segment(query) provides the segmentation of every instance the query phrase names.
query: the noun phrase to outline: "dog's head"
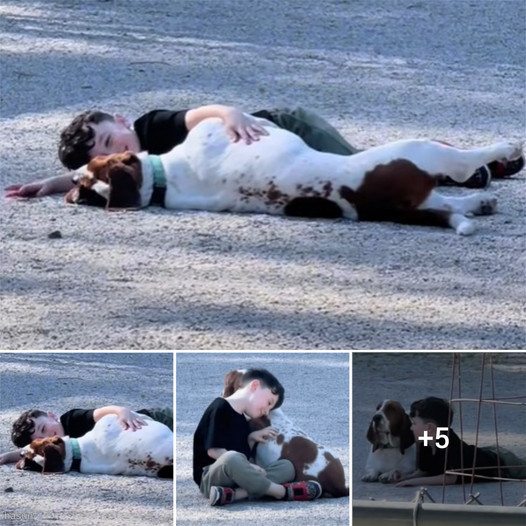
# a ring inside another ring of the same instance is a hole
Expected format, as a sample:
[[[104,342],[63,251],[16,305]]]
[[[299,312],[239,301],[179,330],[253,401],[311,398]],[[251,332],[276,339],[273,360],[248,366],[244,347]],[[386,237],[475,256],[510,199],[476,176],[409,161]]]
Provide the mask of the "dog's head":
[[[399,402],[392,400],[385,400],[378,405],[369,425],[367,433],[367,439],[372,445],[373,452],[382,447],[392,447],[399,448],[402,453],[414,443],[414,437],[411,428],[411,422],[403,407]]]
[[[141,162],[136,154],[128,151],[123,153],[96,157],[89,162],[84,171],[73,177],[77,186],[68,192],[65,199],[69,203],[103,207],[109,209],[138,208],[140,204],[140,194],[139,190],[142,184],[142,173]]]
[[[16,464],[16,469],[35,471],[45,474],[50,473],[60,473],[65,471],[64,463],[65,453],[65,444],[63,439],[57,436],[41,438],[32,441],[30,445],[23,449],[22,457]]]

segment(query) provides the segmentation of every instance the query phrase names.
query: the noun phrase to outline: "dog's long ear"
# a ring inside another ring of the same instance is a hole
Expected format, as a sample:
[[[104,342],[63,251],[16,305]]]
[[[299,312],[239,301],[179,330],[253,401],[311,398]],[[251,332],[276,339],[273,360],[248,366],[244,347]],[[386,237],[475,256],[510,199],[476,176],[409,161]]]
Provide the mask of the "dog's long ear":
[[[248,421],[248,424],[250,431],[256,431],[262,429],[271,425],[271,422],[269,418],[265,416],[254,418],[253,418]]]
[[[404,419],[401,427],[400,438],[400,452],[404,455],[405,450],[409,448],[415,441],[413,433],[411,430],[411,421],[408,415],[404,413]]]
[[[109,169],[108,174],[110,189],[110,194],[106,209],[135,209],[139,208],[141,203],[139,188],[136,178],[132,172],[133,168],[130,168],[126,165],[119,163]]]
[[[61,449],[60,445],[52,444],[47,444],[44,448],[44,466],[42,472],[43,474],[52,473],[60,473],[65,471],[62,450],[63,452],[63,445]]]
[[[373,452],[377,450],[379,446],[378,442],[376,440],[376,434],[374,430],[373,423],[372,419],[369,426],[366,437],[368,441],[372,444],[372,450]]]

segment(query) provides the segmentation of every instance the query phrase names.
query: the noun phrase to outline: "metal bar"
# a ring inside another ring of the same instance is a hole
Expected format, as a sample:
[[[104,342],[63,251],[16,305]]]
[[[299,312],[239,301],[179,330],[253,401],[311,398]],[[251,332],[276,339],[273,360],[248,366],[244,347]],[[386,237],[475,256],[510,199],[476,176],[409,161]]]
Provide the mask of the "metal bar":
[[[526,519],[526,509],[515,507],[452,505],[415,502],[415,503],[377,501],[360,500],[353,500],[353,513],[352,526],[442,526],[446,525],[451,526],[524,526]],[[418,507],[415,515],[415,506]],[[412,516],[416,517],[415,522]]]

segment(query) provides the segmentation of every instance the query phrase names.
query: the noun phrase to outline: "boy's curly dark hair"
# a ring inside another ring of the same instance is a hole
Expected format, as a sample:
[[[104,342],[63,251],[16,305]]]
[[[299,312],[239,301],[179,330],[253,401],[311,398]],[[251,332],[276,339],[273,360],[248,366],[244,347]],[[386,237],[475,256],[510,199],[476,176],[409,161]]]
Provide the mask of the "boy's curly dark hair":
[[[90,159],[89,155],[89,151],[94,145],[94,132],[90,124],[97,124],[104,121],[111,120],[115,118],[110,114],[96,110],[88,110],[76,116],[68,126],[61,131],[58,149],[58,155],[61,162],[65,167],[71,170],[75,170],[88,163]]]
[[[22,413],[13,424],[11,434],[12,441],[17,447],[21,448],[27,445],[31,442],[31,436],[35,428],[34,418],[47,415],[47,413],[36,409],[32,409]]]

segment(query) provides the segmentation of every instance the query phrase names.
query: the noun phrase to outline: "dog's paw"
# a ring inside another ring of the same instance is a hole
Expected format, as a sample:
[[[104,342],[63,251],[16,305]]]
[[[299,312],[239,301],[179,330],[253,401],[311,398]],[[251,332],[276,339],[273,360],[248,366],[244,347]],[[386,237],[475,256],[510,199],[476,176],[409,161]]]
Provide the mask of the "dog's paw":
[[[504,141],[496,145],[496,153],[498,161],[511,161],[515,160],[519,158],[523,155],[523,145],[522,141]]]
[[[370,473],[363,476],[362,476],[361,480],[364,482],[376,482],[378,479],[378,475],[376,474],[370,474]]]
[[[481,192],[478,197],[479,197],[479,201],[472,212],[475,215],[490,215],[495,213],[497,209],[497,198],[491,194]]]
[[[470,235],[474,233],[476,229],[475,223],[467,218],[463,218],[463,220],[459,222],[456,227],[456,233],[459,235],[466,236]]]

